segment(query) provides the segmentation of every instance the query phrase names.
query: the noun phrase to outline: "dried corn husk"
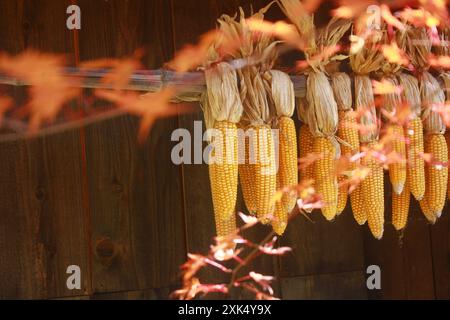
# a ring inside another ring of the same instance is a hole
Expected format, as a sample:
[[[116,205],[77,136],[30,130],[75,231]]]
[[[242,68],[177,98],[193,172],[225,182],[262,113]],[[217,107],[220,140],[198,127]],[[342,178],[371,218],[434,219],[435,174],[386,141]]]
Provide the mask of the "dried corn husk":
[[[295,97],[294,86],[288,74],[281,71],[276,70],[272,70],[268,73],[270,74],[271,88],[272,97],[277,116],[279,117],[281,116],[292,117],[295,109]]]
[[[433,105],[437,105],[445,103],[445,94],[436,78],[429,73],[428,71],[424,71],[420,77],[420,92],[423,105],[423,110],[422,117],[424,129],[426,133],[431,134],[444,134],[446,129],[445,124],[440,114],[432,110]]]
[[[378,139],[379,135],[379,126],[378,119],[375,107],[374,96],[372,87],[372,83],[368,75],[372,72],[376,72],[382,64],[384,59],[372,41],[355,54],[350,56],[350,65],[355,74],[354,83],[355,81],[355,107],[357,111],[361,113],[360,123],[367,128],[365,133],[360,132],[360,141],[363,143],[369,143]]]
[[[398,76],[399,84],[401,85],[403,98],[408,104],[410,108],[410,119],[414,119],[421,116],[421,104],[420,93],[417,79],[413,76],[405,73],[399,73]]]
[[[347,111],[352,110],[352,99],[351,84],[351,80],[349,76],[345,73],[341,72],[338,72],[333,74],[331,78],[332,82],[332,87],[337,105],[338,110],[343,111]]]

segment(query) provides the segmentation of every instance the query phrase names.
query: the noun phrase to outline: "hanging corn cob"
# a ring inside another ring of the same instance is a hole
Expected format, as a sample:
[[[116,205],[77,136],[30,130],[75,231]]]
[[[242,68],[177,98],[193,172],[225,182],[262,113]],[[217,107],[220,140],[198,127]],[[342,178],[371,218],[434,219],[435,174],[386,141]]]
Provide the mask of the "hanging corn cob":
[[[314,138],[310,129],[306,122],[307,114],[307,103],[306,98],[299,98],[297,101],[297,111],[298,117],[301,122],[301,125],[299,129],[298,140],[298,154],[300,159],[306,159],[308,155],[313,154],[313,142]],[[311,163],[307,163],[302,165],[299,170],[300,181],[305,182],[309,181],[313,182],[314,178],[314,167]],[[311,213],[313,209],[305,209],[306,212]]]
[[[383,58],[376,48],[375,41],[367,41],[365,46],[356,53],[350,56],[350,64],[355,74],[354,78],[355,86],[355,104],[356,110],[360,115],[360,122],[364,127],[364,131],[359,131],[361,150],[367,153],[361,160],[361,164],[370,169],[370,172],[360,185],[363,202],[364,210],[367,214],[367,219],[369,228],[376,239],[381,239],[384,231],[384,185],[383,168],[372,155],[371,149],[376,148],[379,135],[378,119],[375,107],[374,98],[371,81],[368,74],[377,70],[381,65]]]
[[[432,155],[431,162],[427,163],[425,167],[426,173],[426,189],[425,196],[429,208],[436,218],[440,217],[445,204],[447,194],[448,172],[447,164],[448,160],[448,149],[444,135],[445,131],[445,125],[440,115],[432,109],[433,104],[441,104],[445,102],[445,97],[444,93],[440,87],[438,82],[429,72],[424,71],[419,79],[421,97],[422,99],[423,113],[422,118],[424,125],[425,137],[424,139],[425,153]]]
[[[332,89],[325,72],[325,67],[330,61],[342,59],[342,56],[330,56],[318,57],[326,48],[334,47],[350,27],[350,22],[339,19],[333,18],[323,31],[316,35],[313,16],[304,11],[299,9],[301,2],[293,0],[279,0],[280,7],[293,23],[301,37],[305,39],[306,47],[304,51],[309,68],[305,72],[307,76],[307,92],[306,97],[307,105],[306,114],[301,115],[305,120],[314,138],[313,143],[313,152],[320,157],[314,164],[314,186],[317,192],[322,198],[323,202],[322,213],[327,220],[333,220],[337,214],[338,184],[336,174],[336,160],[340,154],[340,146],[335,137],[338,123],[338,112]]]
[[[441,77],[443,78],[445,93],[446,91],[446,100],[448,104],[450,101],[450,72],[446,72],[441,74]],[[450,131],[446,130],[448,131],[445,134],[446,141],[448,150],[450,149]],[[450,174],[448,175],[447,194],[447,198],[450,199]]]
[[[280,235],[283,234],[287,224],[289,214],[294,208],[297,199],[297,195],[294,189],[289,189],[298,185],[297,144],[295,125],[291,118],[293,114],[295,106],[295,96],[293,84],[288,74],[279,71],[273,70],[267,73],[270,79],[272,99],[274,104],[277,117],[275,121],[277,123],[279,143],[279,161],[277,177],[277,190],[285,189],[282,194],[281,201],[276,201],[274,217],[272,221],[272,225],[276,233]]]
[[[407,144],[407,156],[408,160],[407,173],[407,182],[409,185],[409,190],[418,201],[422,200],[424,196],[426,187],[425,184],[425,164],[423,156],[424,151],[423,130],[422,121],[420,117],[421,113],[421,105],[420,94],[417,79],[411,75],[404,73],[400,73],[398,76],[399,82],[402,88],[402,99],[409,105],[410,111],[410,118],[406,130],[407,135],[409,138],[409,144]]]
[[[410,192],[408,186],[405,187],[407,180],[406,151],[406,146],[403,125],[405,121],[400,112],[402,100],[401,93],[394,89],[400,86],[396,76],[400,69],[400,65],[391,63],[385,60],[380,69],[381,77],[383,82],[391,86],[391,92],[382,95],[383,101],[382,109],[385,120],[385,131],[383,140],[388,148],[389,152],[393,152],[396,156],[396,161],[389,164],[389,175],[393,190],[392,201],[392,224],[398,230],[403,229],[406,225],[408,218],[410,199]]]
[[[394,122],[390,122],[390,116],[397,116],[399,112],[397,110],[401,103],[401,95],[397,92],[392,92],[383,95],[383,104],[382,108],[385,113],[386,111],[386,129],[385,136],[389,150],[397,154],[398,160],[389,164],[389,175],[394,193],[401,194],[406,182],[406,149],[403,125],[402,123]],[[399,86],[398,82],[391,69],[388,75],[383,77],[383,81],[395,88]]]
[[[435,47],[436,54],[440,56],[444,56],[448,57],[450,54],[450,48],[449,44],[450,38],[450,28],[447,26],[441,30],[440,37],[440,45]],[[443,89],[446,95],[447,105],[450,101],[450,71],[442,66],[438,71],[440,72],[440,76],[443,81]],[[447,130],[445,134],[448,149],[450,152],[450,131]],[[447,196],[450,200],[450,173],[448,176],[447,191]]]
[[[431,42],[425,29],[408,26],[407,29],[400,38],[402,47],[406,49],[416,70],[418,76],[420,93],[422,105],[422,118],[425,135],[424,140],[424,150],[426,154],[430,154],[432,158],[425,166],[425,176],[426,188],[424,197],[421,206],[427,219],[432,223],[441,215],[447,195],[448,171],[447,165],[448,159],[448,151],[446,141],[444,135],[446,129],[443,121],[440,115],[433,109],[433,105],[442,104],[445,100],[445,96],[436,79],[428,72],[429,66],[428,56],[431,51]]]
[[[410,185],[406,184],[401,194],[393,193],[392,196],[392,223],[396,230],[401,230],[405,228],[407,223],[410,205],[410,195],[409,186]]]
[[[237,128],[236,123],[240,120],[243,110],[237,86],[237,77],[235,72],[229,64],[225,63],[219,63],[213,68],[206,69],[205,74],[207,89],[204,99],[203,97],[206,123],[214,129],[212,135],[212,150],[209,161],[209,171],[214,210],[216,225],[216,231],[218,236],[226,236],[235,231],[236,227],[235,208],[237,195],[238,173],[238,145]]]
[[[352,109],[352,103],[351,82],[350,78],[347,74],[339,72],[340,73],[334,73],[331,78],[333,91],[338,107],[339,122],[337,135],[343,142],[341,145],[341,151],[342,155],[350,158],[359,152],[360,147],[359,142],[358,130],[356,126],[356,116]],[[337,178],[340,184],[338,198],[337,214],[339,215],[344,210],[346,206],[349,188],[347,184],[342,184],[346,179],[345,175],[341,175]],[[365,215],[360,205],[356,204],[354,209],[359,210],[359,212],[354,213],[355,218],[358,222],[364,224],[366,220],[362,217]],[[353,200],[350,201],[358,202],[359,185],[357,187],[358,191],[354,190]],[[349,162],[348,172],[356,169],[356,164],[353,162]]]

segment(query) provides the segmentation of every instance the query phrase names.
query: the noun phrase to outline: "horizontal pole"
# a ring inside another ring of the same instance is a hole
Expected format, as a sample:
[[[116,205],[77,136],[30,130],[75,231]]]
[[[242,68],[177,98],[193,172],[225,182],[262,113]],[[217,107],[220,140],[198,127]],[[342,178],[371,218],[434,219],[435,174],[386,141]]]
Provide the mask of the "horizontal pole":
[[[194,95],[203,93],[206,89],[205,80],[203,72],[188,72],[182,73],[161,69],[156,70],[141,70],[137,71],[131,75],[128,84],[121,89],[126,90],[148,92],[156,92],[165,86],[170,85],[174,86],[180,94],[180,96],[187,95]],[[103,82],[102,79],[111,71],[107,69],[89,70],[85,70],[77,68],[64,68],[63,73],[75,87],[98,89],[112,89],[112,85]],[[295,75],[290,77],[293,81],[295,93],[297,97],[304,97],[306,84],[304,75]],[[30,84],[4,74],[0,73],[0,84],[15,86],[29,86]]]

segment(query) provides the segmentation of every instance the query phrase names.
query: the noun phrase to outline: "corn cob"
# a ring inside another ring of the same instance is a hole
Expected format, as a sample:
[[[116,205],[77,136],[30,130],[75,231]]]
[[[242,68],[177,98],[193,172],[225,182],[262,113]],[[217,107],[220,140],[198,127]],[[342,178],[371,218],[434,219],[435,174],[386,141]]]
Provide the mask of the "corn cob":
[[[383,168],[372,156],[364,156],[361,164],[370,169],[370,174],[361,182],[361,193],[363,194],[365,206],[367,214],[367,220],[369,228],[376,239],[381,239],[384,231],[384,195]],[[368,150],[374,147],[374,142],[367,144]]]
[[[350,195],[350,201],[354,219],[360,225],[364,225],[367,221],[367,213],[365,210],[364,198],[362,193],[361,190],[361,186],[357,186],[357,187]]]
[[[237,86],[237,77],[235,72],[231,66],[226,63],[220,63],[213,69],[206,69],[205,76],[207,88],[206,94],[203,98],[203,107],[205,111],[205,120],[209,127],[213,123],[212,149],[209,161],[209,172],[216,227],[217,233],[223,236],[228,232],[235,229],[235,208],[237,196],[238,176],[238,135],[236,123],[240,120],[243,111],[243,107],[241,103]]]
[[[236,124],[226,121],[216,121],[214,128],[220,132],[219,136],[214,137],[212,142],[215,147],[212,151],[211,156],[216,161],[211,161],[209,167],[211,190],[213,198],[213,205],[218,216],[221,220],[225,221],[234,215],[237,195],[238,163],[237,129]],[[217,154],[217,150],[221,150],[222,155]]]
[[[342,154],[350,158],[351,157],[358,152],[360,147],[359,142],[358,130],[356,126],[356,120],[355,115],[353,111],[348,111],[341,110],[339,113],[339,126],[337,134],[338,137],[346,143],[341,144],[341,150]],[[346,206],[349,188],[348,184],[339,185],[338,203],[337,214],[342,213]],[[356,169],[356,165],[354,162],[350,162],[347,170],[350,171]],[[338,177],[340,183],[344,182],[346,178],[343,174]],[[348,145],[344,144],[347,143]]]
[[[229,219],[223,220],[217,215],[215,216],[216,228],[216,232],[218,237],[225,237],[230,235],[237,231],[237,227],[236,220],[236,216],[234,213]]]
[[[296,186],[298,183],[298,171],[297,140],[295,126],[294,122],[291,118],[294,112],[295,106],[295,95],[293,83],[287,74],[276,70],[271,70],[268,76],[270,78],[272,99],[275,107],[279,132],[278,136],[279,140],[279,165],[277,179],[279,184],[278,189],[282,189]],[[293,190],[289,192],[283,192],[281,200],[281,207],[287,214],[291,212],[296,204],[297,196]]]
[[[401,194],[399,195],[395,193],[392,194],[392,224],[396,230],[401,230],[405,228],[408,220],[408,216],[410,204],[410,193],[408,184],[406,184]]]
[[[384,190],[383,169],[372,156],[370,149],[376,146],[379,136],[379,132],[378,119],[375,106],[372,84],[368,74],[377,71],[383,63],[384,59],[383,55],[378,52],[376,41],[366,41],[364,47],[355,54],[350,56],[350,65],[352,69],[356,74],[354,78],[355,90],[355,109],[361,115],[359,119],[360,124],[365,127],[365,131],[358,132],[362,151],[366,151],[366,155],[361,160],[361,164],[370,169],[368,176],[363,180],[359,186],[369,228],[376,239],[381,239],[384,231]]]
[[[406,154],[406,148],[404,138],[404,131],[402,126],[395,124],[393,124],[388,127],[387,133],[390,138],[390,142],[391,148],[395,153],[401,157],[401,160],[393,163],[389,164],[389,175],[393,190],[397,195],[402,193],[404,186],[406,182],[406,166],[405,162]]]
[[[447,166],[448,158],[448,151],[446,141],[444,136],[445,130],[445,125],[440,115],[436,112],[430,109],[433,104],[444,103],[445,99],[444,93],[440,87],[438,82],[430,73],[426,71],[422,73],[420,80],[420,91],[424,110],[422,117],[425,132],[424,145],[425,153],[432,155],[432,161],[425,164],[426,186],[425,197],[430,210],[438,219],[442,213],[447,196],[448,170]]]
[[[274,212],[274,198],[276,191],[276,182],[277,178],[276,171],[276,167],[275,148],[271,128],[267,126],[258,126],[254,128],[255,132],[253,144],[256,148],[255,179],[255,190],[256,194],[255,198],[256,202],[255,206],[257,217],[265,224],[270,223],[270,217]]]
[[[445,164],[448,162],[448,150],[444,135],[440,134],[427,134],[425,138],[425,153],[433,155],[432,163],[427,163],[425,167],[426,173],[426,181],[427,189],[425,195],[429,209],[438,218],[441,216],[445,203],[447,195],[448,169]]]
[[[446,99],[447,103],[450,103],[450,72],[446,72],[442,74],[441,75],[444,81],[444,87],[446,94]],[[445,134],[446,144],[447,142],[447,147],[450,148],[450,133],[448,130]],[[450,199],[450,174],[448,175],[447,192],[447,198]],[[448,54],[447,50],[446,53]],[[447,31],[449,31],[448,28]],[[450,151],[449,154],[450,156]]]
[[[420,207],[425,217],[428,221],[430,223],[434,225],[437,219],[437,218],[435,214],[430,208],[427,202],[427,198],[425,196],[423,199],[419,201]]]
[[[322,198],[324,204],[321,210],[324,217],[329,221],[335,218],[337,211],[338,186],[336,172],[336,160],[340,155],[340,148],[339,144],[334,136],[337,130],[338,122],[338,113],[337,106],[330,83],[323,72],[313,72],[308,75],[307,84],[307,99],[309,107],[307,114],[307,122],[314,137],[313,148],[313,152],[319,156],[319,159],[314,162],[314,176],[315,180],[314,185],[317,192]]]
[[[302,124],[300,127],[298,137],[298,153],[300,159],[305,159],[308,155],[313,153],[313,136],[309,127],[307,124]],[[308,163],[299,169],[299,177],[300,181],[313,181],[314,177],[314,168],[313,164]],[[310,209],[303,209],[308,213],[310,213],[314,210]]]
[[[320,137],[316,137],[314,140],[313,150],[315,154],[320,154],[321,156],[316,162],[314,166],[314,172],[316,189],[319,194],[322,195],[322,200],[324,201],[324,205],[321,210],[325,218],[330,221],[335,218],[337,211],[337,204],[338,190],[337,181],[335,175],[335,158],[336,150],[334,145],[328,138]]]
[[[244,201],[248,211],[251,215],[255,215],[256,211],[256,207],[254,179],[255,173],[254,163],[250,162],[249,151],[250,147],[249,142],[249,138],[246,134],[243,138],[245,142],[244,143],[244,157],[243,161],[239,163],[239,179],[243,195]]]
[[[273,229],[277,235],[283,235],[287,226],[288,222],[289,215],[289,211],[288,211],[284,209],[281,201],[276,201],[275,206],[274,216],[271,222]],[[278,178],[277,180],[277,188],[279,191],[280,187],[280,183]]]
[[[445,134],[446,144],[447,142],[447,148],[450,148],[450,133],[448,130]],[[448,174],[447,191],[447,199],[450,199],[450,175]]]
[[[313,153],[313,140],[314,138],[308,125],[306,124],[302,124],[299,130],[298,146],[299,154],[300,159],[303,159],[309,155]],[[314,174],[313,165],[309,165],[304,167],[300,169],[300,181],[314,180]]]
[[[349,158],[358,152],[360,147],[359,142],[358,130],[356,126],[356,118],[352,108],[352,103],[351,82],[350,78],[347,74],[338,72],[332,75],[332,86],[338,109],[339,124],[338,127],[337,135],[344,143],[341,144],[341,154]],[[347,203],[349,185],[343,183],[347,178],[342,174],[338,176],[339,187],[338,196],[337,215],[341,214],[345,208]],[[357,165],[353,162],[350,162],[348,169],[350,171],[355,169]]]
[[[396,123],[392,123],[387,127],[386,136],[389,142],[388,145],[392,151],[402,159],[389,164],[389,176],[393,191],[397,194],[401,194],[406,182],[406,149],[404,135],[403,126]],[[390,114],[398,115],[398,110],[397,110],[401,103],[401,96],[398,92],[394,92],[383,95],[383,108]],[[383,73],[387,73],[390,75],[384,76],[383,80],[390,84],[394,87],[398,87],[398,80],[392,74],[398,70],[399,66],[388,62],[382,64],[381,69]],[[387,119],[388,122],[391,119]]]
[[[424,196],[425,192],[425,163],[422,154],[424,153],[423,130],[422,122],[420,118],[421,110],[421,102],[419,89],[417,79],[410,75],[401,73],[398,77],[399,78],[399,82],[403,89],[403,98],[408,104],[411,111],[410,118],[411,118],[407,125],[405,134],[409,139],[409,144],[407,144],[407,157],[408,161],[407,170],[407,181],[411,193],[417,200],[421,200]]]

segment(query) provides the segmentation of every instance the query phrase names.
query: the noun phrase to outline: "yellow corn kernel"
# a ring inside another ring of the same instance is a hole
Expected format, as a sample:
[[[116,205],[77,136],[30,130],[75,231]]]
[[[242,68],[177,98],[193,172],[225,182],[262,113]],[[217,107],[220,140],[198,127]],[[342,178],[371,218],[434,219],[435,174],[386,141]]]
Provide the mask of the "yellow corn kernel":
[[[274,212],[274,198],[276,191],[276,177],[277,175],[275,148],[272,132],[270,127],[266,126],[259,126],[254,128],[255,130],[255,134],[251,135],[249,139],[256,139],[250,145],[255,146],[255,154],[256,158],[255,169],[255,188],[256,214],[262,223],[267,224],[270,222],[270,218]]]
[[[255,215],[256,210],[255,189],[255,183],[254,179],[255,175],[254,171],[255,169],[255,164],[250,162],[249,155],[249,141],[247,136],[245,136],[245,154],[244,163],[239,164],[239,179],[245,204],[248,210],[251,215]]]
[[[425,217],[431,224],[435,224],[437,218],[433,212],[430,209],[429,205],[428,205],[426,197],[423,198],[423,199],[419,201],[420,206],[421,210]]]
[[[323,137],[315,137],[314,140],[313,150],[315,154],[318,154],[322,156],[314,163],[314,177],[316,190],[319,195],[321,195],[324,205],[321,209],[324,217],[329,221],[333,220],[335,218],[337,211],[337,205],[338,189],[337,178],[335,172],[335,157],[336,151],[334,146],[330,139]]]
[[[275,206],[274,216],[271,222],[273,229],[279,236],[283,235],[288,223],[288,220],[290,211],[287,211],[283,206],[281,201],[276,201]],[[277,189],[279,189],[279,184],[277,181]]]
[[[367,156],[362,158],[362,165],[370,169],[370,172],[366,178],[361,182],[361,191],[364,201],[369,228],[376,239],[381,239],[384,232],[384,193],[383,168],[375,159],[370,156]],[[368,143],[368,148],[372,148],[374,143],[375,142]]]
[[[299,130],[299,140],[298,144],[299,156],[300,158],[304,158],[313,152],[313,144],[314,138],[310,130],[308,125],[302,124]],[[313,165],[309,165],[300,169],[300,180],[304,181],[305,180],[310,180],[314,179],[314,172]]]
[[[364,198],[361,193],[361,186],[359,185],[350,195],[350,200],[353,216],[356,222],[360,225],[364,225],[367,221],[367,213],[365,209],[364,202]]]
[[[392,223],[396,230],[400,230],[404,229],[406,225],[408,220],[408,216],[410,205],[410,194],[411,194],[407,183],[405,186],[401,194],[399,195],[394,192],[392,195]]]
[[[236,219],[236,215],[232,214],[230,218],[225,220],[221,219],[218,215],[215,216],[216,230],[216,232],[217,236],[221,237],[225,237],[230,235],[234,233],[237,229]]]
[[[449,148],[450,146],[450,131],[447,131],[445,134],[446,144],[447,142],[447,148]],[[448,175],[447,192],[447,197],[450,201],[450,175]]]
[[[424,152],[424,144],[423,127],[421,119],[419,117],[412,120],[409,124],[407,130],[407,135],[410,141],[407,147],[408,164],[407,169],[407,174],[408,178],[407,181],[411,194],[419,201],[423,199],[426,187],[425,184],[425,163],[422,155]]]
[[[209,172],[213,204],[215,215],[222,220],[229,220],[235,213],[235,208],[237,196],[238,178],[238,149],[237,128],[235,124],[227,121],[220,121],[215,123],[214,128],[220,132],[220,137],[213,137],[213,143],[214,147],[211,153],[212,158],[209,167]]]
[[[426,185],[425,197],[430,211],[438,218],[439,218],[444,207],[447,196],[448,170],[446,165],[448,161],[448,151],[446,141],[444,135],[440,134],[427,134],[424,139],[425,143],[425,153],[433,155],[431,163],[427,163],[425,167]]]
[[[406,148],[404,138],[404,134],[403,127],[399,125],[390,125],[387,131],[387,135],[391,138],[390,143],[393,152],[400,156],[402,161],[396,162],[389,164],[389,175],[393,190],[397,194],[401,194],[403,190],[404,186],[406,182]]]
[[[290,118],[286,117],[281,117],[279,120],[279,167],[278,171],[279,183],[279,188],[291,187],[298,185],[298,166],[297,143],[296,133],[294,121]],[[294,208],[296,204],[297,196],[295,193],[283,193],[281,204],[284,211],[290,213]]]
[[[339,110],[339,124],[337,134],[338,137],[346,143],[341,143],[341,154],[350,157],[359,151],[360,146],[359,139],[359,135],[358,130],[356,126],[356,120],[355,113],[350,110]],[[338,197],[337,214],[341,214],[345,209],[347,203],[348,193],[348,185],[341,185],[341,181],[342,182],[346,180],[345,176],[341,175],[338,178],[340,186],[339,187]],[[353,170],[355,167],[355,163],[350,163],[348,170]]]
[[[298,141],[298,147],[299,155],[300,159],[304,158],[313,152],[313,142],[314,138],[312,134],[308,125],[302,124],[299,130]],[[299,171],[300,181],[306,181],[314,179],[314,167],[312,163],[310,165],[302,167]],[[311,213],[313,209],[305,209],[306,212]]]

